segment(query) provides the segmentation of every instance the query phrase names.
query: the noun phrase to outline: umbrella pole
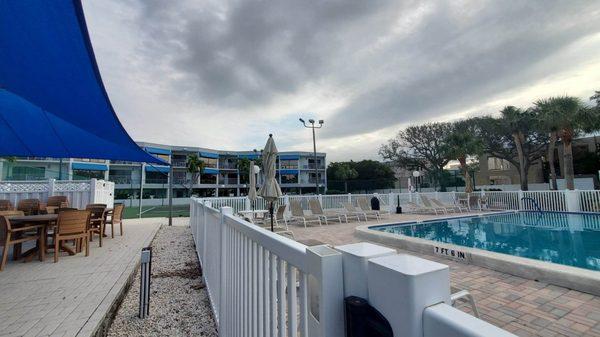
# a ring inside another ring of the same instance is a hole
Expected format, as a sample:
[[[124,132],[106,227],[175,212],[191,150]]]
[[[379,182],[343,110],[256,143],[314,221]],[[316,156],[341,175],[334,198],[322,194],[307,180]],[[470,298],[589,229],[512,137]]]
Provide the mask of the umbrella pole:
[[[271,202],[270,205],[269,210],[271,218],[271,229],[272,233],[274,231],[274,227],[273,222],[274,221],[273,216],[274,215],[273,202]]]

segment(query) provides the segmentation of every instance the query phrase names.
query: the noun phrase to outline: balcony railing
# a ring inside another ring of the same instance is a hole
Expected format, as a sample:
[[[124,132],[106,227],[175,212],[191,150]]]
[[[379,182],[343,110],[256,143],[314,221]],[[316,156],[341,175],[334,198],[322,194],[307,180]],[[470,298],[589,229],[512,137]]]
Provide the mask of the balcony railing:
[[[173,159],[172,165],[175,167],[186,167],[186,165],[187,161],[185,160],[179,160],[175,159],[174,161]]]
[[[135,179],[134,179],[130,176],[116,176],[112,175],[111,177],[110,175],[108,180],[113,182],[116,184],[139,184],[139,178]]]
[[[300,168],[305,169],[315,169],[315,165],[313,164],[305,164],[300,166],[302,167]],[[317,166],[318,171],[319,170],[324,170],[325,168],[326,167],[322,164],[321,164]]]
[[[145,183],[148,184],[168,184],[168,180],[166,179],[150,178],[146,178]]]

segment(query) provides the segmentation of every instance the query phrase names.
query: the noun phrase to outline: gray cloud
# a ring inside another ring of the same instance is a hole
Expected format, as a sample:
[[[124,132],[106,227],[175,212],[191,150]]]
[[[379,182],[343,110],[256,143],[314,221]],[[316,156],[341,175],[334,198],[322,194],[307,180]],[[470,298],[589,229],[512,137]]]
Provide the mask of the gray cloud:
[[[91,22],[96,25],[111,26],[111,9],[130,19],[121,19],[120,29],[126,29],[129,37],[137,41],[134,46],[123,45],[118,32],[95,47],[101,56],[111,49],[127,49],[136,58],[131,67],[136,69],[138,75],[118,79],[129,83],[120,84],[111,94],[130,110],[140,110],[159,117],[160,111],[143,100],[130,102],[127,86],[137,85],[137,96],[146,89],[160,95],[161,107],[172,105],[175,115],[183,102],[191,107],[180,116],[199,119],[208,115],[213,122],[218,111],[260,113],[261,109],[281,111],[282,119],[298,115],[297,106],[278,105],[282,97],[292,97],[287,101],[306,99],[312,88],[318,89],[319,99],[307,108],[318,114],[329,97],[342,103],[327,111],[327,127],[322,130],[322,136],[330,140],[381,130],[391,126],[420,121],[484,105],[496,97],[519,88],[526,88],[552,75],[571,70],[575,74],[586,60],[597,59],[600,52],[598,37],[589,49],[564,54],[577,42],[600,34],[600,13],[594,1],[386,1],[342,0],[320,1],[257,1],[251,0],[213,1],[116,0],[103,10],[97,2],[89,2]],[[120,65],[104,63],[108,73],[132,61],[114,58]],[[157,120],[143,127],[155,133],[165,124]],[[193,123],[183,122],[182,133],[194,136]],[[266,131],[266,120],[261,127],[256,115],[252,126]],[[291,131],[294,125],[280,124],[282,133]],[[197,142],[193,139],[183,143]]]

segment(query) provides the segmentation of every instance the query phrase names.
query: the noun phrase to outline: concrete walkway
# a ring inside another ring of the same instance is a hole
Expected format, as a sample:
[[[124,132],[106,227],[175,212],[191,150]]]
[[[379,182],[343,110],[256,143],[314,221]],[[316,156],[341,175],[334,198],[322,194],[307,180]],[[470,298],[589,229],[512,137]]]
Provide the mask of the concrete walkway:
[[[449,265],[451,274],[451,285],[456,288],[469,290],[476,300],[482,319],[520,336],[593,336],[600,337],[600,297],[503,273],[477,266],[457,262],[434,255],[420,254],[414,252],[398,250],[399,252],[415,255]],[[347,224],[331,223],[323,227],[313,226],[306,229],[295,225],[290,225],[296,240],[314,239],[333,245],[339,245],[356,242],[365,241],[354,235],[356,225],[379,224],[375,221]],[[432,215],[393,214],[391,220],[383,219],[381,223],[389,223],[414,220],[421,220],[444,217]],[[461,310],[469,312],[471,308],[460,305]]]
[[[125,220],[124,227],[125,235],[105,238],[103,242],[103,247],[99,249],[97,237],[91,244],[90,256],[86,258],[83,253],[72,256],[61,254],[59,263],[54,263],[51,252],[44,262],[34,261],[26,263],[10,261],[4,271],[0,272],[0,336],[88,336],[95,335],[105,329],[107,315],[116,309],[117,300],[120,299],[139,262],[141,248],[149,245],[161,224],[166,223],[166,219],[155,218],[138,220]]]

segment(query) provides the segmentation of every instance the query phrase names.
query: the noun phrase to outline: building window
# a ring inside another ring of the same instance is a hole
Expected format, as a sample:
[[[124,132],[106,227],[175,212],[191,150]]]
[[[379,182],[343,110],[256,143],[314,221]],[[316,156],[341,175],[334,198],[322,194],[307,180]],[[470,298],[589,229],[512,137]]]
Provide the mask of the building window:
[[[217,182],[217,175],[211,174],[202,174],[200,179],[200,183],[203,184],[216,184]]]
[[[170,155],[160,154],[150,154],[157,158],[162,160],[168,163],[170,163]]]
[[[205,163],[205,167],[210,168],[216,168],[217,166],[218,159],[214,158],[199,157]]]
[[[12,176],[8,180],[45,180],[45,167],[16,166],[18,167],[13,167],[12,172]]]
[[[92,170],[73,170],[73,180],[87,180],[95,178],[96,179],[104,179],[104,171]]]
[[[280,168],[283,169],[298,169],[298,160],[281,160],[280,163]]]
[[[150,184],[167,184],[168,182],[168,178],[166,173],[158,172],[148,172],[147,170],[146,175],[145,183]]]
[[[109,174],[109,181],[111,181],[117,184],[129,184],[133,182],[132,179],[132,171],[130,170],[126,170],[110,169]],[[139,178],[135,181],[139,183]],[[138,175],[139,177],[139,172],[138,171]]]
[[[502,170],[500,171],[509,170],[510,168],[510,164],[507,160],[494,157],[489,157],[488,160],[488,170]]]
[[[287,184],[298,183],[298,175],[294,174],[282,174],[281,177],[281,183],[283,184]]]

